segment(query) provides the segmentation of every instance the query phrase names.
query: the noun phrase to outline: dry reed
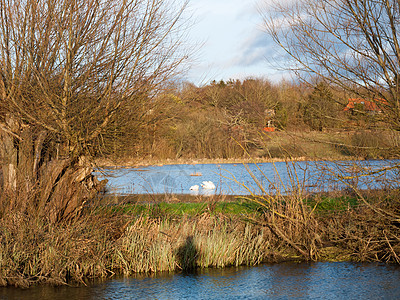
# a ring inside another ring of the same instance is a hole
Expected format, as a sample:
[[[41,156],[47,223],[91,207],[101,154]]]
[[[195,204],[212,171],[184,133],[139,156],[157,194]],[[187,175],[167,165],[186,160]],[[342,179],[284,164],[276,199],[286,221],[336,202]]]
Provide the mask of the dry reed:
[[[250,224],[245,225],[239,220],[235,220],[221,216],[215,216],[205,213],[197,218],[186,218],[175,220],[139,216],[111,215],[103,212],[99,214],[90,214],[69,223],[50,224],[19,214],[9,215],[0,220],[0,225],[3,229],[0,235],[0,286],[13,285],[21,287],[27,287],[33,284],[44,283],[57,284],[78,283],[83,284],[90,278],[105,278],[116,273],[127,275],[140,272],[151,272],[170,271],[200,267],[221,267],[233,265],[254,265],[265,260],[265,241],[263,231]]]

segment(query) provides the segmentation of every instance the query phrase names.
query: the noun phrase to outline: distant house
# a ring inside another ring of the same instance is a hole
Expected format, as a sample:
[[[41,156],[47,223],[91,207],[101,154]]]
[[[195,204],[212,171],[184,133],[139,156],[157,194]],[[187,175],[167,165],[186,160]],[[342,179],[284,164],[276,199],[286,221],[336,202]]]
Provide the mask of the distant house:
[[[267,109],[264,111],[265,121],[265,125],[267,126],[262,129],[266,132],[274,132],[275,130],[275,126],[274,128],[273,122],[275,115],[275,110],[273,109]]]
[[[387,104],[386,100],[382,99],[376,99],[373,101],[366,100],[362,98],[350,98],[347,105],[344,109],[344,111],[352,111],[356,109],[361,109],[367,112],[374,113],[381,113],[382,111],[382,107]]]

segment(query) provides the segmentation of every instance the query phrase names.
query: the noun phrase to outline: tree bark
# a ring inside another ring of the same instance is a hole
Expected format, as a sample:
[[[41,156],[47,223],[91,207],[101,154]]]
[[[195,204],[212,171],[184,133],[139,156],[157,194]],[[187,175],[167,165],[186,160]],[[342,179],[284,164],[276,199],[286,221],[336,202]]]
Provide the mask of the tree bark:
[[[2,213],[12,210],[17,210],[23,212],[28,212],[48,217],[50,222],[56,222],[71,219],[78,215],[87,201],[94,198],[104,187],[106,181],[99,182],[93,175],[89,162],[83,159],[59,158],[56,149],[59,145],[44,131],[37,133],[28,125],[19,126],[10,118],[7,125],[13,124],[13,133],[0,129],[0,135],[1,145],[0,149],[2,178],[1,208]]]

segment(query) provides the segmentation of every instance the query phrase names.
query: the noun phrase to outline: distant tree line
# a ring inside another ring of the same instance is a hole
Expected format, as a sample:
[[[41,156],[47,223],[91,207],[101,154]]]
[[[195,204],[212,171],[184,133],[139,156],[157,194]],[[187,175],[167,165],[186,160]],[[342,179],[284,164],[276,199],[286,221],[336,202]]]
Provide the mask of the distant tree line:
[[[251,78],[245,80],[213,81],[201,88],[189,82],[179,83],[172,83],[161,93],[151,101],[143,99],[144,105],[136,107],[134,116],[127,111],[124,116],[114,121],[114,131],[110,130],[101,138],[106,147],[97,147],[103,151],[99,155],[117,158],[156,158],[160,159],[171,158],[238,158],[263,147],[266,133],[263,129],[269,125],[273,127],[275,131],[300,132],[318,131],[319,132],[378,129],[383,127],[382,113],[369,111],[362,105],[346,110],[350,100],[359,96],[355,93],[349,93],[340,87],[317,80],[314,86],[286,81],[274,84],[265,79]],[[274,112],[273,117],[267,115],[270,110]]]

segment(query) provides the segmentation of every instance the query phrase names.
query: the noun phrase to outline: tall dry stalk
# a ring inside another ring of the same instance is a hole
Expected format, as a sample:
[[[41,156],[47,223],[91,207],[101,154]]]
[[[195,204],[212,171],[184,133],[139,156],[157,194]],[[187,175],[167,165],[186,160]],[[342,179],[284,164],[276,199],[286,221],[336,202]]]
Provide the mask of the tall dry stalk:
[[[306,200],[307,192],[305,187],[306,183],[306,178],[299,175],[295,162],[287,162],[287,170],[288,182],[286,182],[277,169],[275,163],[272,163],[275,175],[275,181],[267,176],[259,165],[254,163],[259,173],[263,178],[262,182],[246,164],[246,169],[253,179],[257,187],[257,191],[241,182],[231,174],[231,179],[245,189],[251,195],[243,198],[256,203],[264,212],[263,219],[250,219],[255,223],[266,227],[280,240],[285,244],[291,247],[303,258],[307,260],[316,260],[318,257],[318,249],[322,243],[321,234],[321,230],[311,208],[306,205]],[[276,245],[277,249],[280,246]]]
[[[341,217],[346,219],[336,223],[337,224],[335,237],[331,239],[339,244],[345,243],[353,252],[357,259],[364,261],[380,261],[400,263],[400,231],[399,227],[400,221],[400,200],[398,190],[398,162],[393,162],[383,167],[371,168],[365,166],[365,164],[353,162],[349,172],[338,173],[330,171],[330,175],[345,186],[356,197],[359,204],[358,208]],[[363,190],[359,182],[368,177],[368,182],[372,184],[376,180],[387,185],[379,190],[375,190],[365,185]]]

